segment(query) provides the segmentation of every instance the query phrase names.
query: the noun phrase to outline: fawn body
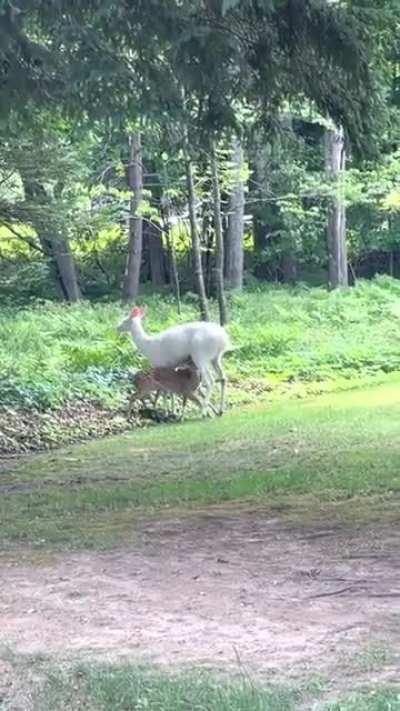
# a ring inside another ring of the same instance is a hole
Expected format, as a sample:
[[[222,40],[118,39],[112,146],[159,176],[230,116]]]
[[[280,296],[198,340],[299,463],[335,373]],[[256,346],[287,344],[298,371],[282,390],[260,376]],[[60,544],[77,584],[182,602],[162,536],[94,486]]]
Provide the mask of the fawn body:
[[[136,400],[144,400],[145,397],[154,393],[156,394],[155,404],[160,394],[180,395],[182,399],[182,406],[181,419],[183,416],[188,399],[193,402],[203,409],[204,405],[203,401],[194,393],[199,389],[201,378],[199,371],[194,366],[188,365],[183,365],[177,368],[167,367],[156,367],[146,371],[139,371],[135,374],[134,379],[135,391],[130,399],[129,406],[129,413],[132,410],[133,404]]]

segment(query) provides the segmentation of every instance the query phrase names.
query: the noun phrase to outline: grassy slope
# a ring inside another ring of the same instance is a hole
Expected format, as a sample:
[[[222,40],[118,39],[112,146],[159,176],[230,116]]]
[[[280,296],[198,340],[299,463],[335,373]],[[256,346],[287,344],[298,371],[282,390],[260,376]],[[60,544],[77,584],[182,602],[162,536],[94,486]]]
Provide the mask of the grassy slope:
[[[103,547],[134,540],[135,521],[139,516],[164,515],[175,506],[183,516],[190,509],[220,502],[253,500],[265,508],[284,509],[284,515],[299,518],[305,526],[316,518],[340,517],[352,525],[376,518],[398,522],[400,441],[398,423],[400,412],[400,376],[391,376],[384,386],[327,395],[311,400],[248,407],[211,422],[190,422],[185,425],[151,429],[25,460],[1,475],[0,509],[1,537],[8,557],[16,545],[16,561],[23,562],[28,543],[37,548],[40,557],[47,548]],[[151,711],[229,711],[290,711],[313,708],[320,711],[399,711],[400,705],[399,689],[366,689],[331,703],[323,700],[330,691],[330,680],[309,679],[294,687],[253,683],[245,674],[241,680],[217,679],[210,674],[170,676],[133,665],[59,664],[49,659],[12,659],[15,693],[6,709],[31,707],[36,711],[49,711],[58,708],[98,710],[147,709]],[[10,654],[0,655],[9,664]]]
[[[7,543],[28,541],[36,547],[89,547],[109,546],[132,536],[133,524],[139,516],[167,510],[171,507],[190,508],[224,502],[251,499],[297,512],[303,496],[307,498],[305,511],[314,512],[332,502],[343,508],[343,515],[363,516],[364,506],[359,504],[346,507],[343,503],[352,497],[383,497],[393,506],[391,515],[396,516],[400,478],[398,466],[400,451],[399,421],[400,411],[400,377],[391,375],[386,384],[366,390],[324,395],[316,399],[248,407],[240,411],[234,410],[222,419],[155,428],[97,442],[49,455],[40,455],[1,475],[0,517],[2,522],[2,540]]]

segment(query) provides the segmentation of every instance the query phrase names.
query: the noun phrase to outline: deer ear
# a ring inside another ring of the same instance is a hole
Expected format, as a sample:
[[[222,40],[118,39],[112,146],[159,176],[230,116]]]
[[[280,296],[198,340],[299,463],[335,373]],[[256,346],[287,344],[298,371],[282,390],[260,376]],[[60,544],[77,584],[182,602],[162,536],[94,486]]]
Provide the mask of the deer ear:
[[[145,306],[141,307],[139,309],[141,317],[145,317],[147,313],[147,307]]]

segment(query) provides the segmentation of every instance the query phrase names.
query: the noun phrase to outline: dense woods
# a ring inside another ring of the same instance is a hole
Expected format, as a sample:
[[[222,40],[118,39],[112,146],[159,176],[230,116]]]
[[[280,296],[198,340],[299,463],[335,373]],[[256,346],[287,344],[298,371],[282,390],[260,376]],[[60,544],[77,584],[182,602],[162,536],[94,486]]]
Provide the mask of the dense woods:
[[[212,0],[189,2],[131,2],[123,5],[94,0],[82,6],[60,1],[1,4],[0,239],[0,291],[2,300],[22,301],[29,297],[67,300],[110,298],[133,302],[143,288],[176,294],[196,292],[201,316],[208,319],[207,299],[217,297],[223,322],[228,318],[223,291],[241,288],[255,279],[273,282],[324,284],[335,289],[377,273],[400,274],[400,173],[398,90],[398,52],[396,2],[382,2],[373,8],[363,2]]]

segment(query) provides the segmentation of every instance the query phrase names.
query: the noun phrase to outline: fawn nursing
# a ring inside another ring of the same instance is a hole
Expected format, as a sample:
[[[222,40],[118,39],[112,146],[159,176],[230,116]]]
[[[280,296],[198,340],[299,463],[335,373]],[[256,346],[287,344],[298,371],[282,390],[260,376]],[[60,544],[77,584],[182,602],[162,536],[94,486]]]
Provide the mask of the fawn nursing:
[[[185,408],[188,400],[192,401],[201,408],[203,408],[203,402],[195,394],[199,387],[200,383],[200,374],[194,366],[187,365],[176,368],[158,367],[145,371],[138,371],[134,377],[134,381],[135,391],[130,399],[129,406],[129,412],[131,412],[135,401],[140,400],[144,400],[146,396],[155,393],[156,397],[154,403],[155,406],[159,393],[182,396],[182,408],[180,418],[183,418]],[[212,405],[209,406],[215,411]]]
[[[230,347],[230,342],[226,331],[220,326],[214,323],[206,322],[194,322],[173,327],[155,336],[151,336],[145,333],[142,322],[146,312],[143,308],[135,307],[124,321],[118,327],[118,332],[129,332],[135,344],[141,353],[147,357],[154,369],[164,369],[164,376],[167,370],[171,373],[178,374],[182,372],[183,365],[190,359],[199,373],[199,383],[204,389],[204,397],[201,405],[203,414],[207,414],[214,382],[213,372],[216,374],[221,386],[221,392],[219,414],[223,413],[225,403],[226,377],[222,367],[223,356]],[[163,392],[178,392],[171,390],[159,389]]]

